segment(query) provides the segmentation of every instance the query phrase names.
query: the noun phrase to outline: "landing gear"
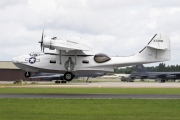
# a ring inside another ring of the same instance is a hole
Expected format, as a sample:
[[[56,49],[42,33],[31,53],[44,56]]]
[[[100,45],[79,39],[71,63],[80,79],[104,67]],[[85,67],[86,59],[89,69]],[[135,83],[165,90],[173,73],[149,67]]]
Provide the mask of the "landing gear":
[[[89,80],[89,76],[86,81],[86,83],[90,83],[92,82],[87,80]]]
[[[62,83],[66,83],[68,81],[62,80],[56,80],[55,83],[58,84]]]
[[[68,82],[64,80],[62,81],[60,82],[62,83],[66,83]]]
[[[161,83],[165,83],[165,79],[161,79]]]
[[[28,78],[32,75],[31,74],[30,72],[25,72],[25,74],[24,74],[26,78]]]
[[[58,84],[61,82],[57,80],[56,79],[55,83]]]
[[[64,80],[69,81],[71,81],[74,77],[74,75],[70,72],[66,72],[64,75]]]
[[[62,78],[58,80],[55,81],[56,84],[64,83],[68,83],[67,82],[72,80],[73,79],[75,75],[74,75],[70,72],[66,72]]]

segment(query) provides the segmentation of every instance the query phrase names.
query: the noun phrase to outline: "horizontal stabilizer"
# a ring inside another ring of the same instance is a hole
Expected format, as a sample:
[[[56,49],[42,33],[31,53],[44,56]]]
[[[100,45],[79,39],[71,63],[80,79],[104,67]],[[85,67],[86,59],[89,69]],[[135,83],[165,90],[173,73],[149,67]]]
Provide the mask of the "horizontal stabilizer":
[[[148,44],[147,47],[148,47],[160,50],[170,50],[170,40],[168,36],[160,34],[156,34],[151,40]]]
[[[148,47],[160,50],[167,50],[169,48],[165,47],[167,48],[163,47],[165,48],[155,45],[147,45],[147,47]]]

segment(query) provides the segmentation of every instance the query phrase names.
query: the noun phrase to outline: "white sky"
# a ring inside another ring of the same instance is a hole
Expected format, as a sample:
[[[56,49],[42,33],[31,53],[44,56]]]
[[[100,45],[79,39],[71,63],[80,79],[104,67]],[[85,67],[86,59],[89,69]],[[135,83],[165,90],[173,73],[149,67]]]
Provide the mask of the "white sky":
[[[0,61],[11,61],[13,57],[32,52],[40,52],[40,46],[38,42],[41,38],[42,30],[45,29],[45,34],[49,36],[65,37],[66,36],[77,36],[88,40],[92,45],[97,53],[104,53],[110,56],[120,55],[121,56],[128,56],[139,52],[149,41],[156,33],[163,33],[168,35],[171,39],[172,53],[172,60],[164,63],[171,65],[180,64],[180,0],[110,0],[0,0],[0,46],[1,54]],[[46,48],[45,51],[49,51]]]

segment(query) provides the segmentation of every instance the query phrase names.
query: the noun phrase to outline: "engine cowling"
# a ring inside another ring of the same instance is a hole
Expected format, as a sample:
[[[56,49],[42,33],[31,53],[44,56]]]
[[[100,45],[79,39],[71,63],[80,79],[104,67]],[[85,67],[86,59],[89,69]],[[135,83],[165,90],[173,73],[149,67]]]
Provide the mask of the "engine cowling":
[[[43,42],[43,46],[46,48],[48,48],[52,50],[56,49],[53,47],[52,46],[53,42],[54,44],[54,39],[52,39],[49,37],[45,37]]]

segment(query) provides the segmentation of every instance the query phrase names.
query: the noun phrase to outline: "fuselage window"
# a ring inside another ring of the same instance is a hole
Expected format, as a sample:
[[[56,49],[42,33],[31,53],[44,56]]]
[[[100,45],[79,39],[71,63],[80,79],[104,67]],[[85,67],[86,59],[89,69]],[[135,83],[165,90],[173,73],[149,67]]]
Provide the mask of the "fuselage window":
[[[104,54],[100,53],[98,55],[97,53],[94,57],[94,60],[98,63],[103,63],[108,61],[112,59],[111,58]]]
[[[88,64],[90,62],[87,60],[83,60],[82,63],[84,63]]]
[[[50,60],[50,63],[56,63],[56,60]]]

